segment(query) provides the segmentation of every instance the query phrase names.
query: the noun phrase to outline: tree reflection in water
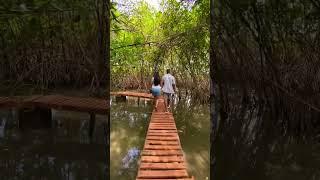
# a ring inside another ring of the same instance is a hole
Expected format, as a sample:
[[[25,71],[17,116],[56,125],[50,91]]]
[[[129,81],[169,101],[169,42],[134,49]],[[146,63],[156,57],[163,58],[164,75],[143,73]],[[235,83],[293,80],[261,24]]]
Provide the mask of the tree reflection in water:
[[[139,158],[140,152],[140,150],[138,148],[134,147],[130,149],[129,149],[127,154],[126,155],[122,160],[122,168],[119,172],[120,175],[124,173],[126,171],[135,171],[137,162]]]
[[[50,129],[30,129],[22,131],[18,127],[15,116],[11,111],[0,111],[0,180],[79,180],[96,180],[105,179],[105,175],[107,171],[107,167],[105,163],[104,143],[102,135],[103,130],[101,124],[104,120],[104,116],[97,116],[93,141],[89,142],[88,131],[87,127],[88,115],[78,113],[64,112],[53,112],[54,128]]]

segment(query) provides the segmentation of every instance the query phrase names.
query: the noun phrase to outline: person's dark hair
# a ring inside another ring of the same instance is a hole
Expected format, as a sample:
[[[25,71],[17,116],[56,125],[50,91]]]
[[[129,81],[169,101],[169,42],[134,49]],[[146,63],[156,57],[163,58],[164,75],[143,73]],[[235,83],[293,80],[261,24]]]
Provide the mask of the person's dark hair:
[[[170,73],[170,69],[167,69],[167,74]]]
[[[159,78],[159,72],[157,71],[155,72],[154,73],[154,77],[158,76]]]
[[[157,71],[155,72],[154,73],[154,77],[152,78],[154,78],[153,82],[155,86],[159,85],[160,83],[160,76],[158,71]]]
[[[160,80],[159,76],[155,76],[154,79],[154,85],[157,86],[160,84]]]
[[[157,72],[155,72],[153,77],[154,77],[155,80],[157,78],[160,79],[160,76],[158,70]]]

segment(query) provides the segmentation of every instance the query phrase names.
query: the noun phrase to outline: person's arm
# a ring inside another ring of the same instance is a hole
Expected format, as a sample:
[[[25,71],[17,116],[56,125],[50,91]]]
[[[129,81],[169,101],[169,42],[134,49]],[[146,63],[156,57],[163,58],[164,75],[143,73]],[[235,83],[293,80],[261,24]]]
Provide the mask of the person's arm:
[[[176,82],[174,77],[173,76],[173,82],[172,84],[173,88],[175,94],[176,92]]]
[[[162,89],[164,85],[164,77],[162,77],[161,82],[161,84],[160,82]]]

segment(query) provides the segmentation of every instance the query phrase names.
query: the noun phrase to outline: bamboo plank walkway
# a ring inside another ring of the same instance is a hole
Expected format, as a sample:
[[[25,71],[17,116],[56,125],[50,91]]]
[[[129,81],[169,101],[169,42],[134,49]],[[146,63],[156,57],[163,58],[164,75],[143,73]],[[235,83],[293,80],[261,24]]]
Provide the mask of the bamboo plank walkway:
[[[50,108],[58,110],[64,110],[82,112],[86,112],[100,114],[107,114],[107,109],[108,111],[109,105],[106,99],[88,98],[75,97],[71,97],[59,95],[37,95],[39,96],[21,97],[0,97],[0,108],[11,108],[15,107],[26,108],[38,107],[43,108]]]
[[[186,163],[181,146],[177,130],[174,119],[172,113],[166,112],[165,111],[164,99],[161,97],[158,101],[158,110],[156,111],[154,110],[152,114],[143,150],[141,154],[140,164],[136,180],[153,180],[157,179],[166,180],[176,179],[185,180],[191,180],[195,178],[189,176],[187,172],[187,167]]]
[[[127,91],[123,91],[121,92],[111,92],[110,95],[119,96],[125,96],[138,97],[142,98],[153,99],[153,98],[152,94],[148,93],[134,92]]]

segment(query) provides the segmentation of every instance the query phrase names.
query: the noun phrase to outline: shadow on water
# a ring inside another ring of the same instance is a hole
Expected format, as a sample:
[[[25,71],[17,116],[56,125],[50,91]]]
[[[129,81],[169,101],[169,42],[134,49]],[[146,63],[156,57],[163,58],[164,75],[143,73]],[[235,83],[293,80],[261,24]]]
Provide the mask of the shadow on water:
[[[103,128],[102,124],[105,120],[105,116],[97,116],[96,119],[95,129],[91,142],[88,134],[89,120],[89,115],[84,113],[78,113],[59,111],[53,111],[53,120],[52,122],[53,128],[47,129],[28,129],[22,130],[18,128],[18,123],[17,116],[12,110],[0,110],[0,170],[1,174],[0,179],[6,180],[25,179],[31,180],[35,179],[56,180],[97,180],[104,179],[106,174],[106,167],[103,134]]]
[[[132,98],[125,102],[112,102],[111,119],[111,132],[110,136],[111,140],[110,146],[111,156],[111,165],[110,169],[111,173],[111,179],[128,180],[135,179],[137,172],[140,153],[143,147],[152,109],[152,101],[146,102],[140,100],[139,106],[136,99]],[[193,105],[189,102],[184,101],[176,102],[174,111],[173,111],[179,134],[182,146],[188,162],[188,171],[197,179],[209,179],[209,138],[210,130],[209,107],[205,106]]]

